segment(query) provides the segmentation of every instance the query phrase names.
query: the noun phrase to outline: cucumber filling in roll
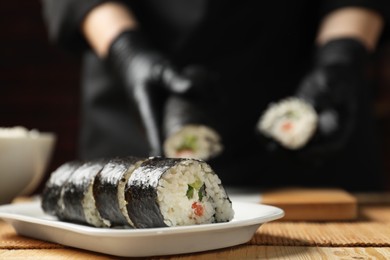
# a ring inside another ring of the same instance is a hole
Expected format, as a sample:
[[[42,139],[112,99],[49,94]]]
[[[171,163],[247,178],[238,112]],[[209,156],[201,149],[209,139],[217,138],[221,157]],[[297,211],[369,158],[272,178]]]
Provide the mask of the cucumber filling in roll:
[[[81,163],[73,168],[66,164],[54,172],[47,187],[57,190],[55,198],[48,192],[43,193],[42,207],[45,212],[56,216],[61,220],[98,227],[141,228],[148,228],[226,222],[232,220],[234,213],[231,202],[217,175],[205,161],[193,159],[154,157],[146,158],[126,157],[107,160],[97,160]],[[61,180],[61,184],[54,187],[49,186]]]
[[[204,160],[208,160],[215,157],[220,154],[223,148],[221,142],[220,138],[216,131],[207,126],[201,125],[186,125],[167,138],[164,144],[164,152],[166,157],[177,158],[192,158]]]
[[[162,177],[157,188],[157,198],[164,221],[167,226],[177,226],[230,221],[233,217],[234,213],[227,195],[221,184],[221,181],[208,165],[204,163],[195,163],[191,160],[187,161],[183,161],[168,170]]]

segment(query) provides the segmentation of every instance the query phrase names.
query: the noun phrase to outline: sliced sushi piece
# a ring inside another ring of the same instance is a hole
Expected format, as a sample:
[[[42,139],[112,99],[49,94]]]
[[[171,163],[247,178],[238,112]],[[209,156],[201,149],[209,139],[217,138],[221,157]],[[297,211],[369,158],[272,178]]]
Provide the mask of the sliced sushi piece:
[[[83,164],[72,174],[64,185],[61,192],[62,200],[62,215],[58,217],[63,220],[81,223],[99,227],[104,227],[109,226],[109,223],[105,222],[98,212],[93,194],[93,186],[96,175],[100,172],[106,163],[106,160],[98,160],[96,161],[90,161]]]
[[[73,174],[76,169],[81,166],[82,162],[78,161],[72,161],[63,164],[56,169],[50,176],[50,177],[46,183],[42,193],[42,209],[47,213],[53,215],[61,215],[62,203],[61,194],[61,190],[64,184],[68,181],[69,177]]]
[[[104,160],[86,162],[74,167],[68,162],[52,173],[50,184],[56,182],[60,191],[60,201],[57,205],[61,210],[50,210],[52,198],[50,191],[43,193],[42,206],[47,214],[53,214],[62,220],[100,227],[130,227],[143,228],[175,226],[210,223],[230,221],[233,217],[234,213],[231,202],[221,183],[221,181],[208,164],[201,160],[153,157],[147,159],[141,158],[128,157],[124,158],[115,158],[108,161]],[[63,186],[53,179],[62,179]],[[43,207],[43,200],[48,206]],[[48,182],[47,186],[51,187]]]
[[[126,226],[135,227],[128,215],[124,195],[125,197],[125,186],[132,173],[145,159],[136,157],[125,157],[123,158],[117,158],[111,159],[97,175],[94,182],[93,190],[93,194],[96,202],[96,206],[101,216],[105,221],[104,222],[110,226]]]
[[[271,103],[265,112],[261,117],[257,125],[258,130],[267,137],[272,138],[286,148],[293,150],[302,148],[307,144],[314,134],[317,128],[318,120],[318,115],[312,106],[303,100],[295,97],[290,97],[275,103]]]
[[[203,125],[194,125],[190,124],[184,126],[177,131],[164,141],[164,152],[166,157],[177,158],[193,158],[197,159],[208,160],[215,157],[220,154],[222,150],[222,146],[221,141],[219,136],[215,130],[207,126]]]
[[[204,160],[208,160],[217,156],[222,152],[223,146],[219,134],[214,130],[208,117],[199,105],[185,98],[173,95],[168,100],[165,107],[163,123],[164,125],[165,140],[163,146],[165,156],[173,158],[192,158]]]
[[[127,204],[127,210],[131,220],[136,228],[146,228],[189,225],[230,221],[234,215],[231,202],[221,183],[221,181],[208,164],[200,160],[176,158],[163,158],[155,157],[145,161],[136,169],[130,177],[127,183],[125,193],[125,197]]]

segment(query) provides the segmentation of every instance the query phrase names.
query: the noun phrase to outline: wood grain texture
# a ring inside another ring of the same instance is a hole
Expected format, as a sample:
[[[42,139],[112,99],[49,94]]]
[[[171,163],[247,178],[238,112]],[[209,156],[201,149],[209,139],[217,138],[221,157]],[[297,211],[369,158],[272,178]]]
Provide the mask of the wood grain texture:
[[[218,250],[193,254],[173,256],[157,256],[146,259],[161,259],[184,260],[198,260],[221,259],[288,259],[292,260],[323,259],[372,259],[381,260],[390,259],[390,247],[373,247],[367,248],[345,247],[292,247],[270,246],[246,246],[238,246],[228,250]],[[14,259],[20,259],[28,256],[28,259],[93,259],[124,259],[126,258],[115,257],[101,254],[91,253],[87,251],[80,250],[56,249],[46,249],[42,250],[0,250],[0,258],[3,259],[9,258]]]
[[[280,207],[285,211],[285,217],[279,221],[296,220],[314,221],[335,220],[351,220],[356,219],[358,211],[357,200],[353,195],[343,190],[331,188],[327,189],[294,188],[293,188],[283,188],[285,189],[270,190],[262,194],[262,203]]]
[[[381,205],[375,204],[367,204],[360,206],[359,217],[353,221],[345,221],[307,222],[303,221],[279,222],[275,221],[262,225],[257,231],[249,242],[245,244],[218,250],[189,254],[150,257],[146,259],[390,259],[390,203]],[[17,235],[11,226],[4,221],[0,221],[0,259],[108,259],[125,259],[117,257],[81,250]],[[25,201],[24,197],[14,202]]]

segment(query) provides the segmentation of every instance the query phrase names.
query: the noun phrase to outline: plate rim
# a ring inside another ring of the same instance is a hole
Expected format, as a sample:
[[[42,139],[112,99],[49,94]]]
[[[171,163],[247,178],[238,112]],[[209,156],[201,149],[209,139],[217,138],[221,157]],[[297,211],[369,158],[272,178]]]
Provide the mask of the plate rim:
[[[24,202],[0,206],[0,218],[13,226],[17,234],[67,246],[105,254],[123,257],[143,257],[184,254],[200,252],[230,247],[246,243],[250,240],[261,225],[284,216],[284,211],[274,206],[250,202],[233,201],[233,210],[239,210],[243,213],[237,217],[240,218],[229,222],[175,227],[166,227],[143,229],[118,229],[100,228],[61,221],[43,212],[40,206],[40,201]],[[153,241],[158,244],[163,243],[164,247],[153,248],[144,246],[145,241]],[[107,241],[107,239],[115,245],[108,246],[96,241]],[[194,239],[200,239],[204,242],[198,244],[194,247]],[[210,236],[214,237],[212,241],[205,243]],[[259,216],[253,218],[252,211]],[[257,207],[255,211],[252,207]]]
[[[37,200],[29,202],[21,202],[13,204],[0,205],[0,218],[12,225],[14,220],[31,223],[63,229],[80,234],[98,236],[114,236],[118,237],[123,236],[127,237],[130,236],[166,235],[193,232],[200,232],[225,229],[236,228],[253,225],[258,225],[285,217],[285,213],[282,209],[271,205],[267,205],[259,203],[236,201],[232,201],[233,209],[238,205],[244,207],[253,207],[267,209],[270,213],[264,216],[252,217],[245,219],[234,219],[228,222],[194,225],[170,227],[147,228],[141,229],[100,228],[74,223],[62,221],[55,219],[43,219],[42,217],[27,215],[16,212],[7,212],[7,209],[11,209],[20,208],[25,206],[32,207],[39,207],[40,211],[40,200]],[[53,216],[47,215],[49,217]]]

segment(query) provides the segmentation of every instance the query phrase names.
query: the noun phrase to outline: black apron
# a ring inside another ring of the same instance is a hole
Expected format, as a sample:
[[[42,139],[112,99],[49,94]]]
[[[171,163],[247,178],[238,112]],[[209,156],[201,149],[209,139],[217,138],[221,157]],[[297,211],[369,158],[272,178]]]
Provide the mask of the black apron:
[[[181,0],[163,1],[134,1],[132,7],[142,27],[153,39],[159,49],[169,54],[179,67],[195,64],[201,65],[220,76],[220,81],[217,87],[220,94],[219,101],[209,108],[224,142],[224,154],[210,163],[226,185],[255,185],[259,187],[265,187],[289,185],[306,186],[338,186],[350,189],[365,190],[380,187],[383,182],[381,178],[379,153],[376,144],[374,122],[370,110],[372,99],[368,89],[361,90],[361,115],[353,139],[342,154],[330,161],[318,165],[287,159],[281,160],[269,156],[258,143],[255,134],[255,126],[259,117],[269,103],[292,94],[309,66],[319,19],[319,9],[313,1],[290,2],[270,1],[261,8],[249,1],[201,1],[191,6],[180,4]],[[104,64],[90,51],[85,51],[82,87],[82,124],[80,144],[80,158],[87,159],[127,155],[148,156],[148,147],[141,122],[123,87],[112,78]]]

